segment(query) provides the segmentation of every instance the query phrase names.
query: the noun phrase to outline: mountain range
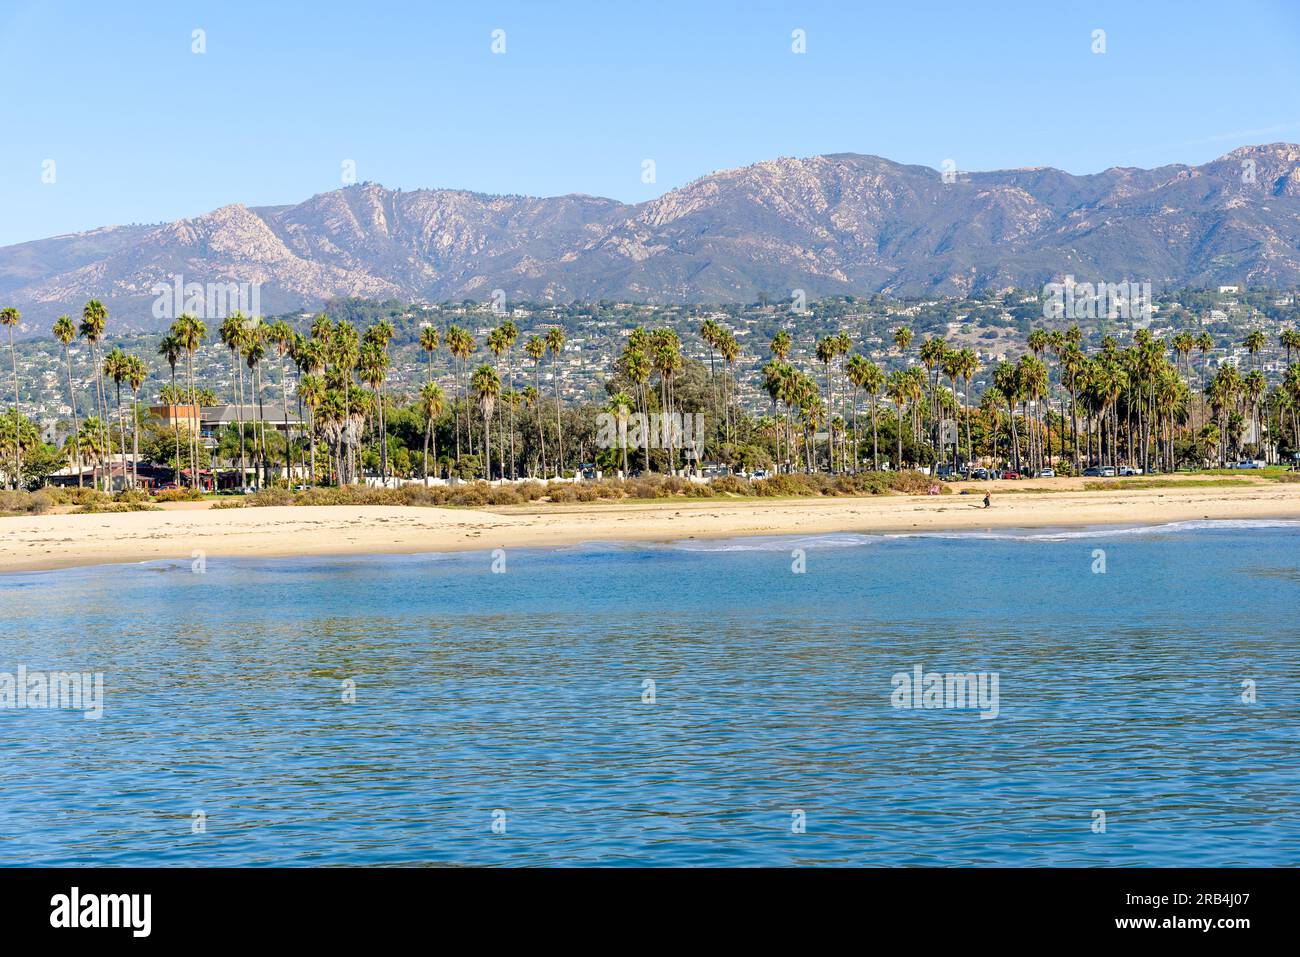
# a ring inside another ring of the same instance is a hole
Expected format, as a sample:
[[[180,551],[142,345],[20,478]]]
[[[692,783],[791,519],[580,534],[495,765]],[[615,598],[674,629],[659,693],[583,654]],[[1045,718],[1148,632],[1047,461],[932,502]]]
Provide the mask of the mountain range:
[[[155,285],[184,281],[258,283],[264,315],[314,307],[335,295],[431,301],[489,298],[499,288],[511,300],[560,301],[607,299],[644,302],[753,302],[762,295],[781,300],[802,288],[809,299],[830,294],[946,295],[1041,284],[1070,273],[1080,282],[1150,281],[1154,287],[1250,282],[1284,287],[1300,283],[1300,147],[1291,143],[1243,147],[1201,166],[1171,165],[1152,169],[1118,168],[1077,176],[1050,167],[950,174],[859,153],[783,158],[714,173],[638,205],[584,195],[544,198],[487,195],[453,189],[392,190],[367,182],[320,194],[296,205],[260,207],[233,204],[193,218],[155,225],[113,226],[0,248],[0,304],[20,307],[27,333],[43,331],[51,318],[96,297],[108,304],[115,328],[150,329],[166,323],[151,313]]]

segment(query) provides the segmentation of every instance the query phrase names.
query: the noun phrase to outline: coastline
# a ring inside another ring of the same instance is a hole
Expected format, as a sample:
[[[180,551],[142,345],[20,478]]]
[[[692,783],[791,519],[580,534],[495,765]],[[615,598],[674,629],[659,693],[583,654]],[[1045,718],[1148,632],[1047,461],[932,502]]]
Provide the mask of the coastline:
[[[675,499],[638,502],[460,508],[379,506],[289,506],[216,510],[192,506],[145,512],[0,517],[0,573],[195,557],[284,557],[415,553],[565,546],[592,541],[676,541],[804,534],[929,532],[1156,525],[1187,520],[1300,519],[1300,483],[1268,483],[1198,488],[1189,483],[1186,487],[1100,491],[1055,491],[1035,495],[1028,484],[1018,489],[992,487],[993,507],[981,508],[982,485],[968,495],[774,499]]]

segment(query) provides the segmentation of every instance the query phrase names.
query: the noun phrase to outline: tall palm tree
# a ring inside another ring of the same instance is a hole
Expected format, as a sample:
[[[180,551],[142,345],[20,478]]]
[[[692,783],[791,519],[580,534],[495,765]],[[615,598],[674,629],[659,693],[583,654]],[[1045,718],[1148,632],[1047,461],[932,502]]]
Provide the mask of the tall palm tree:
[[[284,360],[294,347],[296,334],[292,327],[285,320],[277,320],[267,326],[267,339],[273,344],[279,360],[279,365],[282,399],[282,419],[285,425],[285,453],[286,479],[292,486],[291,435],[288,423],[287,388],[288,378]]]
[[[485,479],[491,481],[491,416],[501,391],[501,385],[499,375],[491,365],[484,363],[474,371],[471,382],[471,387],[483,417],[484,433],[484,459],[483,466]]]
[[[380,468],[381,476],[386,482],[386,444],[385,425],[383,421],[382,387],[387,375],[388,365],[388,357],[386,351],[371,337],[365,341],[361,349],[358,370],[359,379],[372,389],[377,409],[380,451]]]
[[[435,423],[445,410],[445,398],[442,390],[435,382],[429,381],[421,386],[418,406],[425,424],[423,473],[427,487],[429,476],[429,453],[431,438],[433,443],[433,452],[436,470],[437,457]]]
[[[667,417],[666,422],[668,471],[675,474],[677,467],[675,444],[676,440],[674,383],[676,374],[683,365],[680,349],[680,340],[672,329],[655,329],[651,334],[650,360],[653,368],[660,375],[661,407]]]
[[[265,488],[270,481],[268,451],[266,439],[264,405],[264,395],[262,379],[262,363],[266,356],[265,327],[260,323],[250,327],[243,353],[257,407],[256,419],[253,424],[254,434],[254,454],[259,488]]]
[[[236,421],[239,438],[240,458],[240,488],[246,484],[246,465],[242,352],[247,336],[246,328],[249,320],[238,310],[225,317],[219,329],[219,340],[229,350],[232,366],[232,402],[236,410]]]
[[[644,431],[649,410],[648,399],[648,383],[653,369],[641,337],[630,336],[620,360],[622,371],[634,388]],[[643,466],[648,472],[651,468],[650,443],[643,433],[642,449],[643,457]],[[644,331],[639,329],[633,332]]]
[[[126,439],[121,397],[121,385],[129,376],[128,355],[118,348],[113,348],[105,358],[103,369],[104,377],[112,380],[116,388],[116,412],[119,428],[119,446],[122,468],[122,482],[124,490],[129,484],[129,473],[126,460]]]
[[[180,482],[181,463],[180,440],[180,419],[174,414],[177,396],[176,379],[177,367],[184,352],[184,347],[179,337],[174,332],[170,331],[161,338],[157,349],[158,355],[164,358],[170,368],[172,391],[173,415],[171,416],[175,433],[175,482],[179,488]]]
[[[519,337],[519,331],[515,323],[510,319],[505,319],[500,327],[502,339],[505,349],[508,380],[508,389],[511,394],[509,405],[509,454],[511,465],[511,479],[517,478],[517,461],[515,443],[515,419],[514,372],[514,356],[513,349]]]
[[[972,406],[970,392],[971,382],[981,367],[977,354],[971,348],[963,348],[956,353],[955,368],[956,373],[964,382],[965,416],[965,426],[967,442],[967,455],[966,460],[969,465],[974,460],[973,445],[971,434],[971,410]]]
[[[133,486],[139,487],[139,413],[140,391],[149,374],[148,366],[139,356],[132,354],[127,357],[126,364],[127,380],[134,396],[133,407],[133,418],[132,441],[133,448],[132,481]]]
[[[314,485],[316,481],[316,411],[326,399],[326,387],[324,378],[319,373],[309,372],[302,376],[299,388],[301,399],[307,409],[310,419],[308,424],[310,468],[310,480]]]
[[[734,388],[734,367],[740,351],[736,337],[729,329],[723,329],[719,337],[718,347],[724,364],[722,386],[722,393],[724,417],[724,425],[728,442],[736,442],[735,428],[733,424],[731,411],[732,399],[731,393]]]
[[[834,396],[831,372],[831,364],[838,354],[838,342],[835,336],[830,336],[817,341],[815,351],[817,359],[823,363],[826,386],[826,408],[833,410],[834,402]],[[828,430],[828,470],[833,473],[835,469],[833,437]]]
[[[14,339],[14,330],[20,320],[20,313],[17,308],[11,306],[0,309],[0,324],[8,329],[9,346],[11,357],[14,402],[12,408],[16,424],[20,416],[19,390]],[[14,488],[21,488],[22,464],[22,444],[19,440],[14,442],[15,457]]]
[[[887,396],[895,406],[896,412],[897,444],[897,459],[894,465],[895,471],[901,471],[903,459],[903,415],[905,406],[913,391],[913,379],[901,370],[895,370],[890,373],[885,386]]]
[[[105,334],[108,311],[98,299],[91,299],[83,307],[79,333],[90,344],[92,377],[94,382],[97,407],[96,423],[101,431],[99,446],[106,450],[110,449],[107,420],[107,400],[99,370],[98,346]],[[105,490],[108,490],[109,477],[105,475]]]
[[[564,449],[563,434],[560,407],[560,376],[558,367],[559,359],[565,345],[565,334],[563,329],[557,326],[548,330],[545,340],[548,352],[552,355],[552,364],[554,384],[556,418],[557,428],[557,475],[562,476],[564,467]]]
[[[545,340],[536,335],[532,335],[526,341],[524,347],[525,354],[533,361],[534,381],[534,388],[540,397],[540,366],[547,350]],[[539,410],[535,410],[537,425],[541,471],[543,475],[547,475],[546,460],[546,451],[543,420]]]
[[[472,452],[472,439],[468,411],[467,360],[476,347],[473,339],[467,331],[453,324],[448,330],[447,335],[448,349],[457,361],[456,372],[457,386],[461,400],[460,406],[456,410],[456,454],[458,461],[461,456],[460,427],[460,407],[464,407],[466,415],[466,441]]]
[[[500,364],[502,356],[508,348],[507,343],[508,337],[505,326],[491,329],[487,337],[487,346],[493,357],[493,365],[500,377]],[[502,479],[506,477],[505,462],[506,443],[503,438],[498,443],[498,457],[499,469]],[[508,403],[498,403],[498,436],[504,432],[503,420],[504,416],[504,406]]]
[[[998,391],[1006,401],[1011,439],[1011,449],[1014,468],[1018,471],[1020,467],[1020,452],[1019,437],[1015,417],[1015,405],[1021,401],[1023,389],[1018,367],[1004,362],[995,368],[993,374],[993,382]]]
[[[70,357],[70,346],[77,336],[76,326],[68,315],[61,315],[56,320],[52,329],[53,335],[61,345],[65,363],[70,405],[72,410],[73,424],[72,436],[77,436],[80,431],[75,390],[73,381]],[[83,487],[82,474],[82,465],[80,457],[80,442],[72,441],[74,460],[73,464],[77,472],[78,488]]]
[[[173,323],[170,330],[179,340],[185,355],[187,368],[189,403],[197,425],[199,416],[194,364],[194,357],[206,338],[207,330],[205,322],[191,314],[181,314]],[[198,458],[199,428],[190,431],[191,486],[195,489],[199,488]]]

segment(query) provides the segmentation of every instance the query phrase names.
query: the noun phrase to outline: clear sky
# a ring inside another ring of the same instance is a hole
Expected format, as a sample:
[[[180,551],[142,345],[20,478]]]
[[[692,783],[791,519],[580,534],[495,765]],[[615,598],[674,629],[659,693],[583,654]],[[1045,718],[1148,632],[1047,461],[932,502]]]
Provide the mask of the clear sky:
[[[165,221],[240,201],[250,205],[293,203],[342,185],[344,160],[355,161],[357,178],[400,188],[443,187],[540,195],[583,192],[632,201],[647,199],[712,171],[781,156],[857,151],[938,168],[949,157],[963,170],[1050,165],[1083,174],[1106,167],[1202,162],[1245,144],[1300,140],[1300,4],[1293,0],[1080,3],[911,0],[890,3],[673,0],[553,2],[245,2],[0,0],[0,245],[116,223]],[[791,52],[795,29],[806,31],[806,54]],[[492,31],[505,30],[505,53],[492,53]],[[192,53],[196,28],[205,31],[206,53]],[[641,179],[644,159],[654,159],[656,182]],[[1097,29],[1105,30],[1105,53],[1092,53]]]

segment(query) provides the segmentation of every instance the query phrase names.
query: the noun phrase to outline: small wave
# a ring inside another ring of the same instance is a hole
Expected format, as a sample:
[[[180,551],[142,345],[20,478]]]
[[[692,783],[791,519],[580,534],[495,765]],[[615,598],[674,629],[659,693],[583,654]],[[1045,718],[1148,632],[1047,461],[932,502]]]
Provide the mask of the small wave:
[[[1190,520],[1142,526],[1097,526],[1069,529],[994,529],[900,532],[876,534],[837,533],[809,536],[787,535],[675,541],[668,546],[676,550],[698,552],[722,552],[787,551],[794,548],[810,549],[859,547],[905,539],[980,540],[1043,542],[1106,538],[1133,535],[1174,534],[1199,531],[1286,528],[1300,528],[1300,520],[1274,519]]]
[[[1201,519],[1140,526],[1106,526],[1077,529],[1033,530],[979,530],[897,533],[884,536],[888,538],[925,538],[1027,541],[1057,541],[1082,539],[1109,538],[1124,535],[1174,534],[1193,531],[1283,528],[1300,528],[1300,521],[1281,519]]]
[[[859,547],[883,541],[886,536],[851,533],[833,533],[824,535],[806,536],[758,536],[726,539],[679,541],[671,543],[672,548],[685,551],[702,552],[788,551],[794,548],[810,549]]]

